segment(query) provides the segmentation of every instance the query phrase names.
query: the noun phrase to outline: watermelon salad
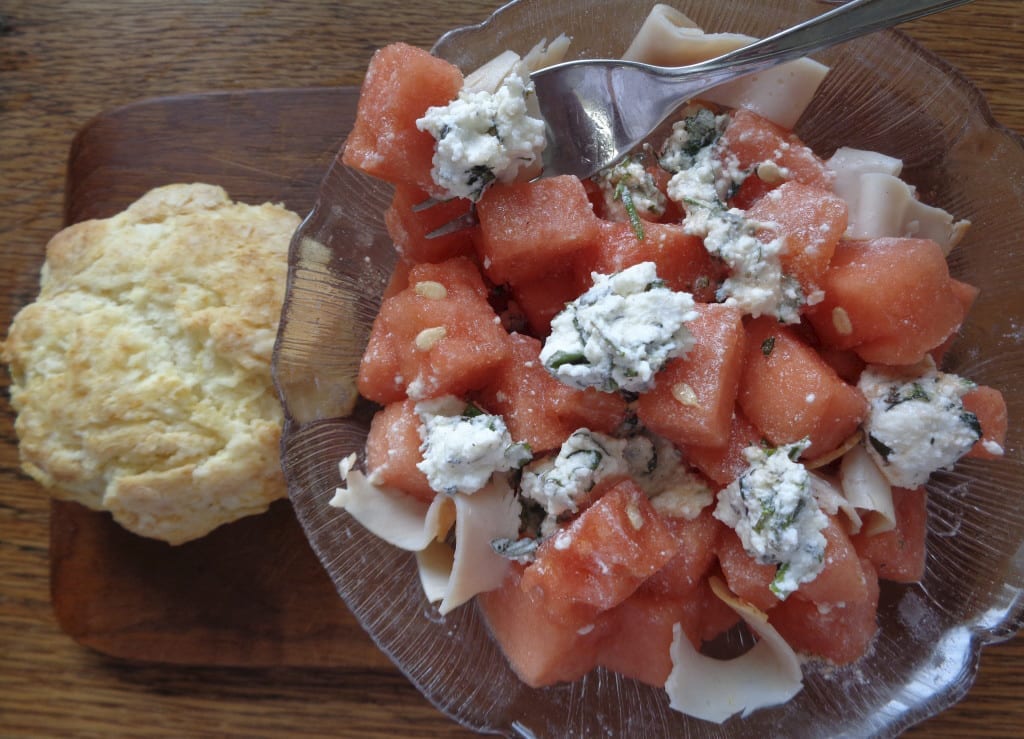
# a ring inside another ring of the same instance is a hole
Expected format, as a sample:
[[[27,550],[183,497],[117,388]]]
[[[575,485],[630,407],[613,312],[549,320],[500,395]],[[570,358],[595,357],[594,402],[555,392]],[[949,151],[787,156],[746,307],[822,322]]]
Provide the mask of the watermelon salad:
[[[395,184],[385,220],[399,257],[362,357],[357,384],[363,397],[378,404],[364,452],[341,461],[342,485],[333,501],[381,538],[416,553],[425,593],[444,613],[474,601],[519,678],[534,688],[574,680],[598,666],[667,690],[672,708],[712,721],[786,701],[800,690],[802,659],[850,665],[871,649],[881,580],[913,584],[925,572],[926,480],[962,457],[1002,456],[1008,418],[1000,391],[942,371],[942,361],[979,290],[950,276],[945,258],[969,225],[919,201],[892,156],[843,148],[824,161],[789,129],[800,113],[787,104],[784,118],[758,106],[756,85],[684,106],[668,134],[585,182],[571,176],[538,177],[544,132],[530,98],[529,70],[557,61],[569,41],[561,37],[522,56],[508,51],[472,74],[401,42],[380,49],[372,59],[342,157],[345,164]],[[755,632],[755,649],[730,660],[710,660],[700,648],[736,627]],[[732,35],[704,34],[675,11],[661,10],[685,37],[716,49]],[[681,63],[695,52],[681,41],[678,58],[653,50],[641,32],[629,53],[651,61]],[[475,225],[437,235],[439,226],[472,213]],[[794,97],[809,100],[806,78],[783,69],[778,79],[802,78]],[[817,83],[828,70],[801,59]]]

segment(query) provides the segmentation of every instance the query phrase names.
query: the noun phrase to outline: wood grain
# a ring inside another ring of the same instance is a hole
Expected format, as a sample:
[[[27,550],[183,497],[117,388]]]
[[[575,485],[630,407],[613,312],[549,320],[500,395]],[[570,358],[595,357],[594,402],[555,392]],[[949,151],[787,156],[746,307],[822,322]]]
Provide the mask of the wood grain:
[[[496,3],[468,0],[298,2],[294,0],[163,3],[152,0],[6,0],[0,4],[0,241],[4,258],[0,263],[0,325],[5,327],[17,309],[34,298],[43,245],[62,223],[65,163],[74,133],[100,112],[148,97],[201,91],[358,84],[372,49],[396,39],[427,47],[446,28],[484,19]],[[357,737],[466,735],[427,704],[393,669],[368,665],[329,669],[269,668],[196,668],[131,663],[103,657],[74,643],[59,627],[52,610],[48,581],[49,502],[34,483],[19,472],[11,411],[4,398],[0,430],[5,444],[0,445],[0,734],[12,736],[336,736]],[[1024,87],[1018,70],[1024,68],[1024,4],[1017,0],[979,0],[944,16],[911,23],[908,32],[961,70],[985,92],[997,121],[1024,133]],[[978,682],[964,701],[909,733],[932,736],[1019,736],[1024,717],[1024,639],[1019,638],[984,651]]]

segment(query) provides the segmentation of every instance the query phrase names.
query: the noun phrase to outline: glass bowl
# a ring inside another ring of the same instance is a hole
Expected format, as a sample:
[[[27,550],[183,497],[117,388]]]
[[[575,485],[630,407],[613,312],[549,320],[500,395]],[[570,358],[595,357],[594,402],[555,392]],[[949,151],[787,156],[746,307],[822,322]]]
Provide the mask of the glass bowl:
[[[1005,458],[995,462],[965,461],[950,472],[933,475],[930,488],[927,573],[922,583],[908,587],[884,583],[879,612],[881,630],[870,653],[855,665],[840,669],[806,666],[804,690],[789,703],[715,726],[670,711],[664,692],[598,669],[576,683],[538,690],[522,685],[507,665],[472,604],[441,618],[421,593],[413,556],[375,539],[345,513],[327,505],[340,481],[337,462],[351,451],[361,451],[373,408],[356,398],[354,385],[359,359],[395,258],[382,218],[391,188],[335,164],[323,180],[317,204],[295,236],[274,370],[286,413],[282,452],[292,503],[311,543],[344,600],[378,645],[436,707],[468,728],[511,736],[758,736],[893,735],[953,704],[967,693],[976,673],[981,646],[1011,637],[1021,625],[1024,570],[1024,473],[1021,456],[1024,415],[1024,262],[1018,258],[1019,234],[1024,233],[1024,152],[1020,138],[996,125],[981,94],[951,67],[897,32],[883,32],[816,56],[834,68],[796,130],[823,157],[841,145],[878,150],[905,160],[905,175],[926,200],[974,223],[949,260],[952,274],[983,289],[960,338],[945,362],[947,369],[1000,389],[1008,401],[1011,422]],[[631,0],[521,0],[504,6],[482,24],[455,30],[440,38],[433,51],[468,71],[506,48],[525,53],[537,40],[564,32],[573,37],[572,56],[619,56],[651,6]],[[811,0],[691,0],[672,2],[706,29],[763,36],[826,8]]]

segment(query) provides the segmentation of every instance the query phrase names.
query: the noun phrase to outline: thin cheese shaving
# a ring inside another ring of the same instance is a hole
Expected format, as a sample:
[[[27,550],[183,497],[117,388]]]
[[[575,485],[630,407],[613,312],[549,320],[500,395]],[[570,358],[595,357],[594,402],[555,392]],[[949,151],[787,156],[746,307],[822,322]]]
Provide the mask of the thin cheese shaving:
[[[471,496],[455,495],[457,512],[455,531],[457,545],[448,588],[439,609],[443,615],[480,593],[500,587],[511,562],[494,551],[490,543],[496,539],[518,537],[520,506],[505,477],[495,476],[487,486]]]
[[[347,483],[347,487],[339,487],[329,504],[334,507],[344,509],[363,526],[376,536],[399,548],[409,551],[421,551],[433,541],[444,538],[455,521],[456,510],[454,502],[446,496],[437,496],[429,505],[396,489],[375,485],[361,471],[352,469],[356,457],[353,453],[339,464],[342,480]]]
[[[416,552],[416,560],[422,588],[428,602],[435,603],[443,600],[448,590],[454,559],[454,548],[446,542],[434,541],[423,550]]]
[[[788,129],[793,128],[828,72],[827,67],[806,57],[716,87],[701,95],[702,99],[732,108],[746,108]],[[680,66],[704,61],[747,45],[757,39],[753,37],[731,33],[705,33],[689,18],[669,5],[659,4],[654,6],[624,55],[624,59],[666,66]]]
[[[748,625],[760,638],[753,648],[735,659],[722,661],[705,656],[695,649],[678,624],[673,627],[673,640],[670,650],[673,667],[666,684],[671,708],[697,718],[720,723],[741,711],[744,718],[756,709],[785,703],[802,689],[802,676],[799,659],[793,650],[769,623],[765,613],[734,596],[717,576],[709,579],[714,594],[741,616]]]
[[[470,92],[482,92],[495,93],[509,75],[517,72],[522,58],[514,51],[506,50],[469,74],[464,78],[463,89]]]
[[[847,529],[848,533],[855,534],[861,530],[863,522],[855,506],[849,502],[838,487],[829,480],[817,474],[812,474],[810,478],[812,491],[822,511],[830,516],[834,516],[841,511],[849,522]]]
[[[353,453],[338,465],[347,488],[338,488],[329,505],[345,510],[374,535],[401,549],[416,552],[421,582],[429,602],[441,601],[440,612],[445,614],[480,593],[499,587],[511,562],[495,553],[491,545],[492,540],[518,537],[520,507],[505,477],[495,476],[488,485],[472,495],[437,495],[430,505],[396,490],[373,484],[362,472],[352,469],[356,459]],[[444,540],[454,524],[457,544],[455,551]]]
[[[842,147],[828,160],[827,165],[836,176],[834,188],[837,194],[847,203],[849,215],[846,237],[853,239],[869,239],[883,237],[907,237],[928,238],[938,243],[947,256],[955,245],[962,239],[970,225],[968,220],[955,221],[952,215],[942,209],[927,205],[918,200],[914,188],[899,178],[903,163],[898,159],[874,152]]]
[[[866,512],[873,512],[877,515],[866,516],[864,530],[869,536],[895,529],[895,513],[890,484],[863,445],[858,445],[845,454],[840,464],[840,484],[845,498],[854,506]]]

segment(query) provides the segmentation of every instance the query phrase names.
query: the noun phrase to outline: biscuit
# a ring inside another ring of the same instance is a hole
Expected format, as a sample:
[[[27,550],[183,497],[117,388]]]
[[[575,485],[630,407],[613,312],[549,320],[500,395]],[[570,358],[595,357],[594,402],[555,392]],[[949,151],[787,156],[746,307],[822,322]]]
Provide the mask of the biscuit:
[[[176,544],[197,538],[226,522],[265,510],[272,501],[287,494],[278,458],[282,413],[271,379],[270,362],[285,288],[289,242],[300,218],[278,205],[251,206],[232,202],[222,188],[202,184],[178,184],[155,189],[113,218],[83,222],[60,231],[47,246],[38,299],[17,313],[1,351],[9,366],[22,468],[58,498],[77,501],[93,509],[110,511],[117,522],[135,533]]]

